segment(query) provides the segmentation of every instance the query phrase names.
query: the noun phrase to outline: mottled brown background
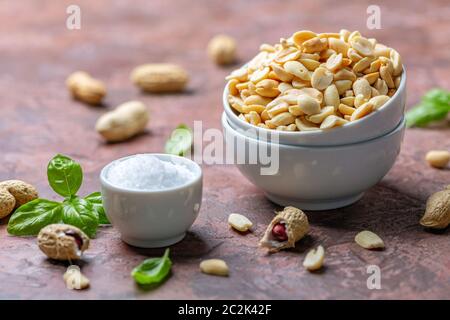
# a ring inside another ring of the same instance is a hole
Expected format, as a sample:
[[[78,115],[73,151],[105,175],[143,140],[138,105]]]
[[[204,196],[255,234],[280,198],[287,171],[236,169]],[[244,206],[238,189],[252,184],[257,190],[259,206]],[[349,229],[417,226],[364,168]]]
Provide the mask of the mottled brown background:
[[[55,153],[65,153],[81,162],[85,172],[82,194],[99,189],[98,175],[101,168],[113,159],[140,152],[160,152],[168,135],[178,123],[202,120],[205,128],[220,128],[221,96],[225,76],[231,69],[218,68],[207,59],[205,48],[213,34],[225,32],[238,39],[240,62],[244,62],[254,55],[261,42],[272,43],[296,30],[305,28],[321,32],[347,29],[360,31],[398,49],[408,69],[408,108],[415,104],[424,92],[433,87],[450,88],[450,7],[448,1],[222,1],[162,1],[0,1],[0,180],[16,178],[35,183],[43,197],[57,199],[47,184],[45,168],[48,161]],[[38,251],[35,239],[7,236],[5,219],[0,224],[0,298],[42,299],[143,298],[147,299],[212,298],[373,299],[450,298],[450,239],[448,230],[435,234],[424,231],[418,224],[427,196],[450,183],[450,170],[436,170],[427,166],[423,159],[427,149],[450,148],[450,132],[448,128],[408,130],[398,161],[389,174],[357,203],[349,207],[333,211],[308,213],[312,224],[312,233],[293,250],[269,256],[257,247],[257,242],[276,208],[232,166],[204,166],[204,198],[200,216],[184,241],[172,247],[173,274],[165,284],[152,291],[138,290],[129,275],[131,269],[146,257],[161,254],[163,250],[140,250],[123,244],[116,229],[108,227],[101,230],[87,254],[81,268],[91,280],[92,288],[82,292],[67,291],[61,279],[66,265],[49,261]],[[126,143],[110,145],[104,144],[93,129],[96,119],[108,109],[130,99],[138,99],[150,106],[152,117],[149,133]],[[130,70],[137,64],[162,61],[176,62],[188,69],[192,78],[187,93],[175,95],[142,95],[128,81]],[[77,69],[85,69],[108,84],[106,107],[94,108],[71,100],[64,86],[66,76]],[[322,273],[310,274],[300,264],[306,251],[320,242],[327,248],[326,266]],[[380,252],[364,251],[353,242],[354,234],[365,228],[375,230],[385,241],[387,249]],[[203,258],[219,257],[227,261],[231,269],[230,278],[212,278],[199,272],[198,265]],[[225,222],[230,212],[241,212],[255,222],[254,232],[244,236],[231,231]],[[66,6],[73,3],[80,4],[82,12],[82,30],[70,31],[65,28]],[[381,6],[382,30],[366,29],[367,5],[376,3]],[[366,268],[370,264],[380,265],[382,275],[382,290],[368,290]]]

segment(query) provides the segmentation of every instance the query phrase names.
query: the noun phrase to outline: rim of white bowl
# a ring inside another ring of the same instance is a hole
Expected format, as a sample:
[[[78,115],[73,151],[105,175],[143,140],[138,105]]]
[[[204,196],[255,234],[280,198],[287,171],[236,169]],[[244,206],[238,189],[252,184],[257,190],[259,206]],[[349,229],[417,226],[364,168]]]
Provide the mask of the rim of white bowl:
[[[197,163],[190,159],[183,157],[175,155],[159,153],[139,153],[117,159],[110,162],[101,169],[100,176],[101,184],[115,191],[119,191],[123,193],[146,194],[154,194],[175,191],[187,188],[197,183],[202,179],[203,175],[201,167]],[[110,182],[107,177],[108,172],[112,166],[119,162],[120,162],[136,156],[141,155],[155,156],[161,158],[178,159],[187,163],[195,168],[195,177],[183,184],[178,185],[174,187],[166,188],[157,190],[141,189],[126,188],[115,185]]]
[[[308,146],[306,145],[295,145],[276,143],[284,148],[303,149],[307,150],[312,149],[329,149],[350,148],[356,145],[362,145],[371,143],[377,140],[381,140],[389,137],[401,131],[405,128],[406,124],[406,118],[403,116],[401,120],[397,126],[386,134],[366,140],[358,142],[354,142],[346,144],[332,145],[323,146],[319,145]],[[224,111],[222,114],[222,125],[227,127],[224,129],[230,130],[243,137],[243,138],[251,140],[268,145],[269,144],[273,144],[273,142],[255,138],[244,134],[239,130],[233,128],[228,122],[227,116]]]
[[[358,125],[362,122],[369,121],[371,117],[375,115],[375,112],[373,112],[368,115],[356,121],[349,122],[341,126],[328,129],[324,130],[323,129],[315,131],[279,131],[279,135],[285,135],[289,136],[302,135],[307,136],[324,135],[339,131],[349,127]],[[248,123],[239,118],[235,111],[231,106],[228,101],[228,93],[229,95],[228,84],[230,82],[227,82],[224,89],[223,94],[223,99],[224,111],[227,107],[236,119],[243,125],[248,128],[255,128],[258,130],[271,132],[275,131],[272,129],[268,129],[259,127]],[[406,90],[406,69],[404,65],[403,66],[402,76],[399,87],[394,94],[379,110],[387,108],[392,102],[402,91]],[[243,68],[246,64],[245,64],[239,68]]]

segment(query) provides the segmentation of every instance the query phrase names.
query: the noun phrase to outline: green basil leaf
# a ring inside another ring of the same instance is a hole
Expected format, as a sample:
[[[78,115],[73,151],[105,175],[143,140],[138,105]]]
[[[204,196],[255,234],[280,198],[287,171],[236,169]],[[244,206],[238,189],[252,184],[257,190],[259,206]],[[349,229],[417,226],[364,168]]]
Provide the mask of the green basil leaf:
[[[180,124],[171,134],[171,136],[165,145],[165,153],[181,156],[185,156],[192,148],[193,138],[192,131],[186,124]]]
[[[62,213],[62,220],[64,223],[76,226],[84,232],[91,238],[95,236],[98,225],[98,220],[97,215],[94,211],[93,207],[91,203],[81,198],[75,197],[67,199],[63,202]]]
[[[407,127],[416,126],[421,127],[426,125],[432,122],[441,120],[445,118],[450,110],[450,107],[445,105],[428,103],[423,103],[408,111],[406,114]]]
[[[429,101],[434,103],[446,105],[450,105],[450,92],[445,90],[439,89],[433,89],[429,91],[423,96],[422,100],[425,101]]]
[[[146,285],[157,284],[161,282],[166,278],[170,271],[172,263],[169,257],[169,249],[166,249],[163,257],[159,258],[152,258],[144,260],[140,265],[133,269],[131,274],[137,283],[141,285]]]
[[[97,215],[99,224],[111,224],[108,219],[105,213],[105,211],[102,202],[102,197],[100,192],[95,192],[91,194],[84,198],[86,201],[90,202],[92,206],[94,211]]]
[[[47,174],[49,183],[53,190],[60,195],[65,197],[69,197],[75,195],[79,189],[82,183],[83,177],[81,166],[79,164],[68,157],[58,154],[49,162],[47,170]]]
[[[7,229],[8,233],[18,236],[37,235],[42,228],[50,224],[61,222],[62,216],[62,204],[60,203],[42,199],[36,199],[19,207],[10,218]]]

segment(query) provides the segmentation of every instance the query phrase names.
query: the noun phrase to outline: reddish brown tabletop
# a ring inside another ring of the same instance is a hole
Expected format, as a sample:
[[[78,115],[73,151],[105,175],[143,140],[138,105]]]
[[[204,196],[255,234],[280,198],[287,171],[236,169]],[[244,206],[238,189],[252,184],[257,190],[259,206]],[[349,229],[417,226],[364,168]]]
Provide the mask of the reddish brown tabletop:
[[[227,33],[238,39],[240,62],[244,62],[255,54],[260,42],[273,43],[299,29],[309,29],[320,32],[335,31],[341,28],[355,29],[399,50],[408,69],[408,108],[415,104],[424,92],[433,87],[450,88],[450,8],[447,1],[381,1],[381,30],[368,30],[366,25],[368,1],[174,1],[78,1],[82,12],[81,30],[66,30],[66,7],[74,1],[9,1],[0,4],[0,180],[21,179],[37,185],[42,197],[57,199],[47,184],[46,163],[57,153],[67,154],[81,163],[86,174],[81,194],[99,190],[99,172],[105,164],[121,156],[146,152],[161,152],[171,130],[182,121],[192,125],[194,120],[202,120],[204,128],[220,128],[221,100],[224,77],[232,68],[219,68],[208,60],[205,50],[208,41],[215,33]],[[442,127],[431,129],[408,129],[401,153],[390,173],[357,203],[346,208],[324,212],[307,212],[312,226],[310,235],[297,244],[297,248],[270,256],[257,247],[257,243],[277,207],[269,201],[232,166],[204,166],[204,196],[200,215],[185,239],[172,247],[172,276],[160,287],[146,292],[135,286],[130,276],[131,269],[147,257],[162,254],[163,249],[147,250],[133,248],[123,243],[117,230],[111,227],[102,228],[81,264],[83,272],[91,279],[91,288],[82,292],[69,291],[61,279],[67,265],[50,261],[38,250],[35,238],[12,237],[7,234],[5,218],[0,224],[0,298],[115,299],[143,298],[148,299],[278,298],[305,299],[450,298],[450,243],[449,230],[439,233],[426,232],[418,223],[427,197],[450,183],[450,170],[431,169],[423,159],[428,149],[450,149],[450,130]],[[148,133],[125,143],[105,145],[93,129],[97,118],[106,111],[125,101],[139,98],[151,109],[151,121]],[[129,71],[139,63],[176,62],[190,71],[191,79],[187,93],[173,95],[142,95],[129,81]],[[79,69],[85,69],[108,84],[106,107],[90,107],[71,100],[63,82],[70,73]],[[198,266],[202,259],[215,257],[227,260],[231,270],[230,278],[214,278],[200,273]],[[364,229],[374,230],[385,240],[386,250],[377,252],[367,251],[354,244],[354,234]],[[326,266],[322,272],[311,274],[301,266],[306,251],[319,244],[326,248]],[[242,235],[230,230],[226,222],[230,212],[243,213],[256,223],[252,234]],[[366,285],[368,265],[378,265],[381,270],[381,290],[369,290]]]

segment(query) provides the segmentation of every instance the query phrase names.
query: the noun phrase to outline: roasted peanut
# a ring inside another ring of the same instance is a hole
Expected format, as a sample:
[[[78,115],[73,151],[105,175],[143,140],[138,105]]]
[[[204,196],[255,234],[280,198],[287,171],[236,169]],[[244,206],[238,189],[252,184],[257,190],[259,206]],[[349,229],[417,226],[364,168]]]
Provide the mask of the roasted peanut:
[[[189,79],[188,74],[182,67],[172,64],[159,63],[161,64],[147,64],[136,67],[131,74],[131,79],[133,83],[144,91],[157,93],[168,92],[178,92],[184,90]],[[235,79],[241,81],[242,77],[239,77],[237,72]]]
[[[436,168],[442,168],[446,167],[450,160],[450,152],[446,150],[432,150],[427,153],[425,158],[429,165]]]
[[[205,260],[200,263],[200,270],[204,273],[212,275],[223,276],[228,276],[229,274],[229,269],[225,261],[218,259],[207,259],[209,260]]]
[[[225,35],[218,35],[213,37],[208,44],[208,53],[211,59],[216,63],[220,65],[224,65],[233,63],[236,59],[236,41],[232,37]]]
[[[104,84],[100,81],[92,77],[87,73],[83,71],[77,71],[69,76],[66,81],[66,85],[74,98],[86,103],[94,105],[100,104],[106,94],[106,88]]]
[[[384,243],[382,239],[379,236],[372,232],[367,230],[365,231],[359,232],[355,237],[355,242],[360,246],[366,249],[380,249],[384,248]]]

